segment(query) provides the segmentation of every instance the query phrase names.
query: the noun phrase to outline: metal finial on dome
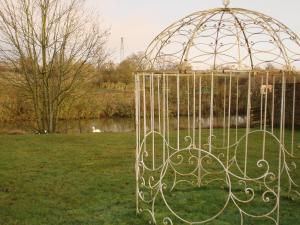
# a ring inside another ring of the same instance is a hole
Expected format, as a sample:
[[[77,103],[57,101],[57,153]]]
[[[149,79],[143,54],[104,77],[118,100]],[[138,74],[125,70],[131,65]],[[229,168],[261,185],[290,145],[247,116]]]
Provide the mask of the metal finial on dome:
[[[223,3],[226,8],[227,8],[230,3],[230,0],[223,0]]]

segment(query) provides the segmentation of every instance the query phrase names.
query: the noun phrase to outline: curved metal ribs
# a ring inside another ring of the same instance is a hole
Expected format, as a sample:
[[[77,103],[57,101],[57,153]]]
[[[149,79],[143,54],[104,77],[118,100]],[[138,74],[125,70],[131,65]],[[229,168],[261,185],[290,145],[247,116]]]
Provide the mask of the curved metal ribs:
[[[214,68],[220,69],[224,68],[229,69],[264,69],[270,67],[292,71],[300,69],[300,40],[298,36],[282,23],[270,17],[258,12],[237,8],[217,8],[211,10],[196,12],[174,23],[157,36],[147,49],[143,63],[146,67],[147,71],[152,70],[156,71],[169,70],[208,70]]]

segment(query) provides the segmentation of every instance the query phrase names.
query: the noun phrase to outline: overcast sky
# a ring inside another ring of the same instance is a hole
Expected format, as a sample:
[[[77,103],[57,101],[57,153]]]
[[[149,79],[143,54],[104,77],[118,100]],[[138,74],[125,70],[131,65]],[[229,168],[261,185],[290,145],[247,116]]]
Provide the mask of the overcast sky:
[[[120,40],[123,36],[125,40],[125,57],[136,52],[143,51],[156,35],[158,35],[161,31],[172,23],[194,12],[222,6],[222,0],[87,0],[88,6],[99,13],[101,18],[101,22],[103,26],[110,27],[111,31],[111,35],[109,39],[108,47],[114,52],[113,56],[113,60],[118,61],[120,53]],[[300,36],[300,0],[231,0],[230,7],[238,7],[250,9],[258,11],[275,18],[282,22],[289,27]]]

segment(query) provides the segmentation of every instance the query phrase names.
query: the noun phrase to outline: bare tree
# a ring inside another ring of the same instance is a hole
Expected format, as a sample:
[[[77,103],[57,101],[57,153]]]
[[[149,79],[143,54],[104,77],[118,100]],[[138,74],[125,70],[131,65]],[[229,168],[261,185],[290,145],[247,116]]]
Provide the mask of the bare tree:
[[[84,0],[0,0],[0,59],[11,67],[11,72],[6,74],[4,78],[9,80],[16,88],[21,88],[26,94],[31,101],[34,109],[37,127],[40,132],[46,130],[51,133],[56,131],[56,126],[60,111],[63,104],[66,100],[87,78],[87,68],[92,64],[98,64],[106,56],[105,51],[105,45],[108,35],[108,31],[100,29],[98,25],[97,17],[87,13],[84,9]]]

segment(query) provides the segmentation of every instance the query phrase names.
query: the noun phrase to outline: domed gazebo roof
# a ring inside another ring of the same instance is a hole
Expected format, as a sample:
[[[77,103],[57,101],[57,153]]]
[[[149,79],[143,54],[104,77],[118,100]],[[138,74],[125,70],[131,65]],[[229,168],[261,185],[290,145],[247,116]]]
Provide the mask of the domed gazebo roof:
[[[174,23],[157,36],[147,48],[144,61],[146,65],[147,70],[194,70],[213,70],[226,69],[243,70],[264,69],[268,68],[284,70],[298,70],[300,66],[300,40],[298,36],[286,26],[277,20],[258,12],[248,10],[239,8],[228,8],[227,5],[225,7],[204,11],[194,13]]]

